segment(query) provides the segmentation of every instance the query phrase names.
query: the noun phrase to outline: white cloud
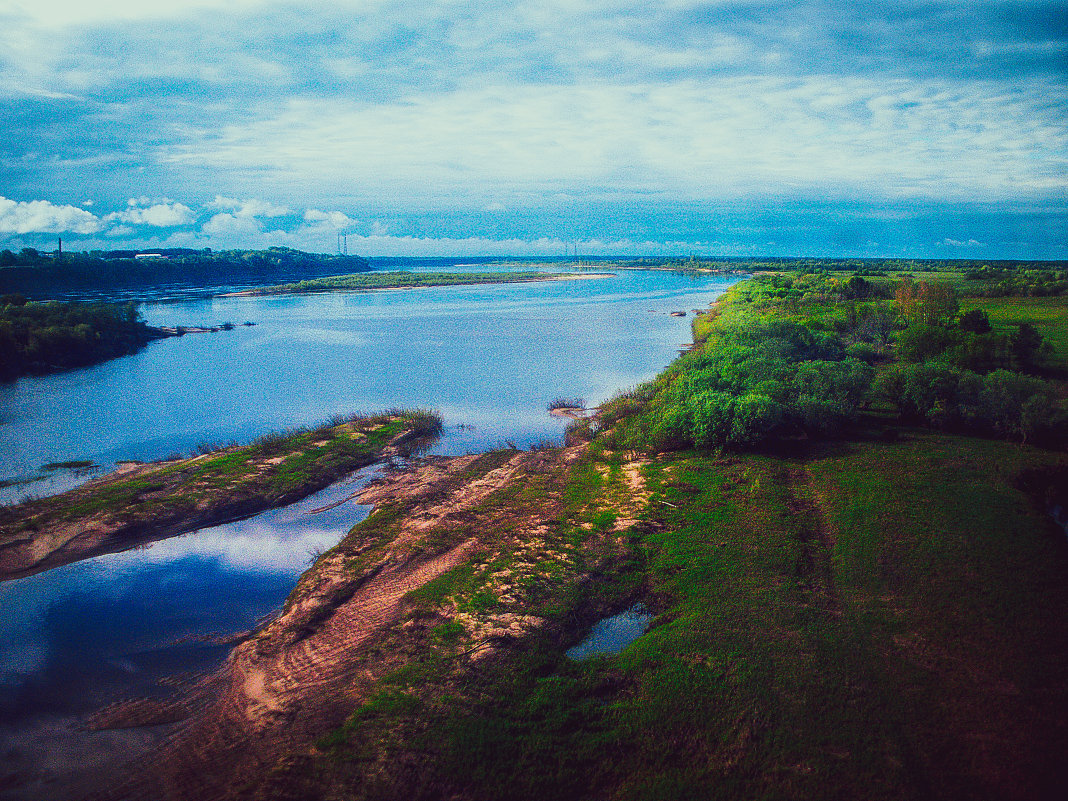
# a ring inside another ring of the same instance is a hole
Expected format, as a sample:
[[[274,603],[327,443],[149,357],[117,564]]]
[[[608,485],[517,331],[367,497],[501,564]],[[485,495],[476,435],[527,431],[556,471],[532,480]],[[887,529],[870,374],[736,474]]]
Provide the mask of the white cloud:
[[[770,195],[950,199],[1000,199],[1049,194],[1065,187],[1068,170],[1068,133],[1060,110],[1048,103],[1050,87],[1007,92],[1002,85],[815,77],[801,79],[758,77],[611,86],[500,86],[409,97],[387,104],[298,99],[274,107],[260,119],[234,123],[214,136],[210,148],[197,141],[172,150],[171,164],[264,174],[292,191],[361,192],[363,200],[397,196],[426,206],[497,202],[523,206],[532,196],[543,197],[562,192],[586,196],[652,193],[691,200]]]
[[[265,4],[268,0],[184,0],[180,3],[146,3],[139,0],[95,0],[91,3],[78,0],[10,0],[4,5],[9,12],[30,20],[43,27],[61,27],[71,25],[96,24],[154,18],[179,17],[198,10],[248,8]]]
[[[106,216],[104,220],[116,220],[124,223],[149,225],[159,227],[169,227],[186,225],[194,221],[195,217],[192,209],[181,203],[168,202],[158,203],[143,208],[134,207],[127,211],[113,213]],[[135,201],[131,200],[129,205],[134,206]]]
[[[267,217],[276,217],[288,215],[292,213],[290,209],[259,199],[253,198],[241,200],[217,195],[214,201],[208,204],[207,207],[220,209],[230,212],[235,216],[244,218]]]
[[[67,205],[55,205],[48,201],[40,200],[17,202],[0,196],[0,232],[18,234],[41,233],[66,233],[90,234],[100,232],[104,226],[101,220],[91,213],[75,206]]]
[[[317,209],[308,209],[303,213],[303,218],[306,222],[322,228],[332,228],[341,229],[349,227],[355,224],[355,220],[343,213],[339,211],[324,212]]]
[[[220,213],[213,216],[202,226],[201,231],[205,234],[211,236],[257,236],[262,233],[262,229],[256,220],[246,217],[240,217],[227,213]]]

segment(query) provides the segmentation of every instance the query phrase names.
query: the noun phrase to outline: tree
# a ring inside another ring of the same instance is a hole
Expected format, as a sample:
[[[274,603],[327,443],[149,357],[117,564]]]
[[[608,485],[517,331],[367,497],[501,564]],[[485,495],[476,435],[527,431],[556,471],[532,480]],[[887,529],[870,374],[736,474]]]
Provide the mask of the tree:
[[[978,309],[974,309],[966,312],[961,316],[959,323],[959,328],[963,331],[978,334],[985,334],[991,331],[988,315],[985,311]]]
[[[1013,356],[1019,366],[1024,369],[1033,369],[1039,365],[1043,356],[1050,348],[1034,326],[1029,323],[1018,324],[1017,331],[1011,336],[1010,345]]]
[[[955,290],[946,284],[922,281],[903,280],[895,293],[898,309],[910,324],[936,325],[941,324],[957,312],[958,306]]]

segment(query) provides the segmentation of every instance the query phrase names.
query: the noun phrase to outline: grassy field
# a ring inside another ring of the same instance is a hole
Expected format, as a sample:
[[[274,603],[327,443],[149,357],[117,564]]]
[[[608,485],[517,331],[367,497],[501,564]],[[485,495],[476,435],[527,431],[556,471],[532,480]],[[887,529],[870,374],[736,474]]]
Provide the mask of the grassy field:
[[[1022,323],[1029,323],[1035,326],[1045,339],[1053,345],[1055,352],[1054,361],[1062,369],[1068,368],[1068,296],[1056,297],[1013,297],[991,298],[966,298],[961,301],[961,309],[979,308],[987,312],[992,324],[996,326],[1010,326]]]
[[[717,456],[688,452],[657,458],[642,469],[651,500],[639,522],[625,531],[608,582],[575,585],[575,577],[590,572],[591,544],[625,510],[618,455],[596,454],[571,470],[559,527],[537,544],[538,557],[520,543],[456,569],[412,595],[413,617],[453,607],[464,622],[441,622],[432,631],[425,655],[387,677],[343,729],[321,742],[311,786],[343,798],[610,799],[781,798],[1057,798],[1065,776],[1067,687],[1068,546],[1018,479],[1024,471],[1068,465],[1061,455],[1009,443],[897,428],[895,441],[862,438],[886,428],[873,417],[855,439],[797,448],[797,453]],[[593,596],[618,609],[637,593],[658,613],[650,631],[617,656],[574,663],[562,654],[583,632],[579,626],[533,636],[471,672],[461,657],[470,647],[470,617],[512,611],[577,622]],[[539,566],[530,591],[501,600],[500,577]],[[495,498],[496,505],[515,509],[536,501],[540,487],[528,485]]]

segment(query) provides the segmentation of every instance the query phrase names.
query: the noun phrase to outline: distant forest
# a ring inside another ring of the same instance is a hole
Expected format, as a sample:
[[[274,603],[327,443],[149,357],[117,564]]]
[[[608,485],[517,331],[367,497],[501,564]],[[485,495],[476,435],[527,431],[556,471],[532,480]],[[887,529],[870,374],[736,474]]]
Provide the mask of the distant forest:
[[[137,351],[151,340],[162,335],[141,321],[135,304],[69,303],[54,301],[43,303],[28,302],[22,295],[12,294],[0,297],[0,381],[13,379],[26,374],[42,374],[91,364]]]
[[[1063,275],[1068,269],[1068,261],[981,260],[961,259],[838,258],[824,257],[735,257],[723,258],[691,256],[686,258],[649,258],[623,262],[622,266],[639,267],[670,267],[678,269],[719,270],[753,272],[763,271],[782,272],[786,271],[809,272],[825,271],[836,272],[847,272],[861,276],[904,272],[925,273],[965,273],[970,278],[1002,278],[1024,271],[1035,271]]]
[[[44,253],[26,247],[17,254],[9,250],[0,251],[0,293],[22,293],[32,298],[70,291],[124,289],[170,285],[218,286],[274,284],[294,280],[366,271],[370,269],[366,260],[358,256],[308,253],[286,247],[272,247],[265,250],[235,250],[219,251],[176,248],[135,251],[129,250],[78,252],[58,254]]]

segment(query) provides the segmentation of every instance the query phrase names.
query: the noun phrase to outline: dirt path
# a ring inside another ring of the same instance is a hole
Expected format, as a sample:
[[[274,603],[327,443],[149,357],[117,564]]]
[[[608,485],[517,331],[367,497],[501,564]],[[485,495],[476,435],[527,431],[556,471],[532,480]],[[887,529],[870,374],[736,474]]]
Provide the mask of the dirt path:
[[[340,725],[366,697],[375,678],[398,666],[405,655],[378,649],[383,637],[404,618],[407,594],[469,559],[484,544],[480,534],[515,528],[515,535],[543,529],[556,507],[544,503],[544,518],[498,521],[433,553],[425,536],[440,544],[442,530],[463,533],[488,513],[482,507],[497,491],[507,491],[532,470],[564,470],[577,450],[552,453],[507,452],[489,464],[484,456],[429,460],[416,468],[385,476],[362,492],[359,500],[383,505],[404,504],[407,509],[389,543],[362,540],[358,529],[303,576],[282,614],[249,640],[238,646],[218,674],[206,686],[200,708],[159,751],[143,759],[118,787],[94,798],[109,799],[214,799],[235,797],[247,783],[260,780],[282,756],[306,750],[316,739]]]
[[[786,469],[785,484],[790,496],[789,503],[797,528],[798,537],[803,547],[801,563],[798,568],[801,580],[819,608],[832,615],[841,615],[841,609],[839,595],[834,575],[833,561],[834,538],[823,517],[810,474],[805,466],[796,466]]]

